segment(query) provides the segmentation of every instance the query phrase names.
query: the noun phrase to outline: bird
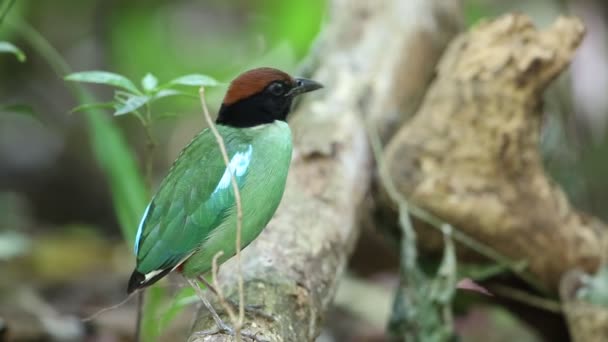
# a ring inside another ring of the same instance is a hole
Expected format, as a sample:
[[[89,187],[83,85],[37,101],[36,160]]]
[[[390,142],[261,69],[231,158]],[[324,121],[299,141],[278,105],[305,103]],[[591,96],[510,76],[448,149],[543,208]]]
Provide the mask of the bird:
[[[146,208],[138,228],[134,245],[136,265],[128,282],[127,294],[151,285],[173,271],[178,271],[187,279],[196,279],[211,270],[214,256],[219,252],[223,252],[217,263],[222,264],[236,253],[237,208],[231,180],[235,178],[241,199],[242,211],[242,249],[251,243],[263,230],[274,214],[283,196],[292,155],[292,138],[291,131],[286,121],[294,100],[299,95],[322,88],[321,83],[305,78],[297,78],[277,69],[265,67],[249,70],[239,75],[230,83],[218,113],[215,125],[224,142],[229,161],[228,168],[211,128],[204,129],[181,151]]]

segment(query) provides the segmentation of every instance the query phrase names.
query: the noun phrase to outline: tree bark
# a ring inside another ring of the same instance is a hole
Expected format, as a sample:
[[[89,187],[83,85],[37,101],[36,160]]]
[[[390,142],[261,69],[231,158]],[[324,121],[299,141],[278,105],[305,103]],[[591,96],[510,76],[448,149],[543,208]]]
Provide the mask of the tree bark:
[[[437,77],[431,86],[418,113],[391,140],[385,152],[388,170],[398,187],[412,202],[460,228],[464,232],[512,259],[527,261],[529,270],[545,289],[556,292],[561,278],[566,271],[579,267],[591,272],[596,269],[602,257],[602,246],[606,240],[606,224],[573,208],[562,190],[546,175],[538,149],[542,115],[542,94],[547,85],[567,66],[584,33],[583,23],[573,18],[558,18],[552,27],[540,32],[525,15],[514,14],[481,24],[453,41],[440,62]],[[420,233],[421,240],[431,240],[428,230]]]
[[[573,342],[600,342],[608,340],[608,308],[604,305],[597,303],[590,303],[576,295],[585,285],[583,278],[590,277],[577,269],[569,271],[564,275],[560,284],[560,297],[562,301],[563,311],[568,323],[569,332]]]
[[[318,62],[312,78],[324,84],[325,90],[306,97],[297,110],[291,123],[294,133],[295,154],[282,204],[266,229],[242,254],[246,304],[261,305],[263,310],[275,318],[271,321],[259,316],[246,316],[244,329],[262,339],[272,341],[296,341],[313,340],[319,334],[324,315],[332,301],[335,290],[359,232],[357,219],[365,214],[364,201],[371,179],[373,162],[365,132],[365,118],[372,118],[386,139],[407,110],[415,109],[413,104],[423,93],[433,74],[434,66],[443,48],[460,27],[460,2],[456,0],[389,0],[375,1],[353,0],[336,0],[331,2],[330,17],[318,47]],[[231,337],[219,334],[199,338],[194,332],[213,328],[214,324],[207,310],[200,310],[190,341],[223,341]],[[237,278],[235,263],[232,259],[221,267],[219,278],[222,288],[235,301]],[[216,300],[214,308],[221,309]]]

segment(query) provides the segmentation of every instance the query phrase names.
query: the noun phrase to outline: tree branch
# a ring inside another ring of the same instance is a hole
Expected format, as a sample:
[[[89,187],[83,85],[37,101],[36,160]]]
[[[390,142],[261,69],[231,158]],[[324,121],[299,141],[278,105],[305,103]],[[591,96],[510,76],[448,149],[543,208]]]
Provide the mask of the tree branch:
[[[560,188],[545,174],[538,148],[542,113],[542,91],[568,64],[584,33],[581,22],[572,18],[559,18],[548,30],[538,31],[526,16],[514,14],[481,24],[453,41],[440,62],[437,76],[416,116],[400,129],[385,151],[387,166],[400,191],[416,205],[426,209],[509,258],[527,261],[528,269],[546,289],[556,293],[561,276],[570,269],[580,267],[592,272],[598,265],[603,255],[602,243],[606,241],[606,226],[598,220],[573,208]],[[432,241],[431,234],[425,232],[420,240]]]
[[[270,341],[295,341],[312,340],[319,334],[321,325],[358,234],[358,220],[363,211],[362,202],[369,189],[372,167],[372,158],[365,133],[363,115],[374,119],[386,139],[403,116],[399,114],[411,109],[414,101],[422,95],[433,74],[434,65],[443,47],[459,27],[459,0],[415,0],[411,1],[385,0],[372,2],[360,0],[336,0],[331,3],[330,18],[318,49],[320,57],[312,77],[325,85],[325,90],[319,94],[307,96],[294,115],[292,122],[294,136],[295,154],[282,204],[266,229],[242,254],[246,302],[250,305],[261,305],[264,311],[274,316],[274,321],[247,315],[242,329]],[[236,274],[234,261],[229,261],[221,267],[219,278],[230,298],[236,295]],[[195,330],[207,330],[214,325],[207,312],[201,310]],[[222,341],[230,338],[223,335],[206,336],[204,341]],[[421,53],[425,58],[417,59]]]

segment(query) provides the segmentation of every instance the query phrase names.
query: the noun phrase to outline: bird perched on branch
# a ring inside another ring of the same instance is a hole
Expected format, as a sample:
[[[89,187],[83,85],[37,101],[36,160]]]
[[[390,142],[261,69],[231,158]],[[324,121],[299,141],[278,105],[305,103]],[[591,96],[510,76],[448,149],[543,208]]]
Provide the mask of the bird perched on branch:
[[[224,255],[217,261],[221,264],[236,253],[235,245],[237,218],[235,195],[231,184],[232,174],[237,182],[242,204],[242,249],[258,236],[276,211],[283,194],[292,153],[292,141],[290,129],[285,121],[295,96],[321,88],[321,84],[308,79],[294,78],[283,72],[272,68],[259,68],[245,72],[232,81],[225,96],[216,121],[218,130],[224,141],[229,162],[227,167],[213,132],[207,128],[197,135],[178,157],[145,211],[138,230],[134,247],[137,264],[128,283],[128,293],[149,286],[174,270],[181,272],[187,279],[192,279],[211,270],[213,257],[222,250]]]

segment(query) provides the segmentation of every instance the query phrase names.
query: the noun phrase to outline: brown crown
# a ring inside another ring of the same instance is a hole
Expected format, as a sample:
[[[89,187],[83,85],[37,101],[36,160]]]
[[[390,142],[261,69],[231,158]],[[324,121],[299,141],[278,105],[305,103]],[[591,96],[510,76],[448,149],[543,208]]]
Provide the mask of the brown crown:
[[[229,105],[260,92],[273,81],[284,81],[290,83],[294,82],[293,78],[286,73],[276,69],[264,67],[250,70],[243,73],[232,81],[224,98],[223,103],[225,105]]]

